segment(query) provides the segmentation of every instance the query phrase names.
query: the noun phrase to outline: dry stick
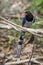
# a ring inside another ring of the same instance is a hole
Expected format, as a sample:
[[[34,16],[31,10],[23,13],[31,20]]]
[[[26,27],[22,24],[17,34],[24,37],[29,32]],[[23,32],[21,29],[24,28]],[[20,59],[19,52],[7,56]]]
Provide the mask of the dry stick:
[[[3,28],[6,29],[12,29],[12,27],[8,25],[2,24],[0,24],[0,28],[3,29]]]
[[[23,27],[20,26],[16,24],[11,22],[11,21],[8,20],[3,17],[0,16],[0,18],[1,18],[11,24],[21,29],[21,30],[32,32],[34,32],[39,33],[37,32],[43,33],[43,30],[42,32],[43,29],[38,29],[37,30],[29,28]],[[26,30],[26,29],[27,29],[28,30]]]
[[[12,24],[16,26],[17,27],[15,27],[10,24],[10,25],[18,31],[20,30],[20,32],[23,28],[21,30],[21,26],[19,26],[14,23]],[[11,22],[2,17],[4,20],[8,22],[9,25],[9,21],[11,24],[13,22]],[[29,29],[29,31],[30,33],[32,29]],[[16,28],[19,27],[19,30]],[[41,29],[39,29],[40,32]],[[36,35],[38,34],[35,33],[35,34]],[[33,29],[33,31],[34,31],[34,30]],[[36,31],[37,32],[39,31]],[[42,32],[43,32],[43,31],[42,30]]]
[[[5,63],[5,65],[17,64],[24,63],[29,61],[29,59],[25,59],[27,60],[21,60],[17,62],[18,61],[12,62]],[[38,58],[33,58],[30,60],[36,63],[41,63],[35,59],[37,59]]]
[[[20,26],[8,20],[3,17],[0,16],[0,18],[8,22],[9,25],[18,31],[26,31],[32,33],[34,35],[41,37],[43,37],[42,35],[40,35],[43,34],[43,29],[33,29]],[[38,34],[38,33],[42,33],[40,34]]]

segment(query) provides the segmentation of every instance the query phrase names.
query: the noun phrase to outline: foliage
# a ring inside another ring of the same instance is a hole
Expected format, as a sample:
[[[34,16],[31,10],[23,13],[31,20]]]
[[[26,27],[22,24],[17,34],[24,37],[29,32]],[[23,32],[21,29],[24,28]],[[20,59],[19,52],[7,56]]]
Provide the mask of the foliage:
[[[33,3],[30,9],[31,10],[33,11],[36,10],[41,14],[43,14],[43,0],[33,0]]]
[[[37,6],[41,5],[43,1],[43,0],[34,0],[34,5]]]
[[[39,24],[37,23],[41,23],[42,19],[40,22],[40,20],[36,20],[36,21],[32,26],[32,28],[36,29],[40,29],[41,28]]]

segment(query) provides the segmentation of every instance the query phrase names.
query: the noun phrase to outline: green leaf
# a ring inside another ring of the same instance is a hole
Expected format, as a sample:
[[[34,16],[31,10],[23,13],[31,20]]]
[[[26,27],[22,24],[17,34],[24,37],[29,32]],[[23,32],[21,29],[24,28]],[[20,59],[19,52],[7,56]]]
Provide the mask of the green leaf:
[[[43,1],[43,0],[35,0],[34,3],[36,6],[40,5]]]
[[[43,8],[41,8],[40,11],[41,14],[43,14]]]

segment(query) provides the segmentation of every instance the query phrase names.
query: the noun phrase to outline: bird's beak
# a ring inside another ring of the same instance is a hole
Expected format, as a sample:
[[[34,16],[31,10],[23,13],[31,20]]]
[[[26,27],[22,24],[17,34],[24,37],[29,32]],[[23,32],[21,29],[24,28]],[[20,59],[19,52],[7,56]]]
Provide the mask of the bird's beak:
[[[28,14],[24,13],[21,15],[25,16]]]

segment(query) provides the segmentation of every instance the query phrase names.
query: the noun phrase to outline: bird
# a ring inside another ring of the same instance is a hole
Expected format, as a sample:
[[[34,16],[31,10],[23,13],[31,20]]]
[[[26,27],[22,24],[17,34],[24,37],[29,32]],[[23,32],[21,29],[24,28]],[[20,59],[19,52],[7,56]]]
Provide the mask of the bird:
[[[26,27],[30,28],[31,26],[35,21],[35,19],[33,15],[30,11],[26,11],[24,14],[24,16],[22,22],[22,27]],[[21,51],[24,38],[25,34],[25,33],[26,32],[22,31],[20,36],[18,44],[17,57],[18,58],[17,61],[20,60]],[[32,36],[33,38],[33,35]]]

